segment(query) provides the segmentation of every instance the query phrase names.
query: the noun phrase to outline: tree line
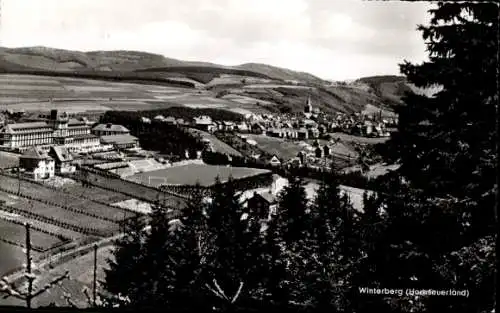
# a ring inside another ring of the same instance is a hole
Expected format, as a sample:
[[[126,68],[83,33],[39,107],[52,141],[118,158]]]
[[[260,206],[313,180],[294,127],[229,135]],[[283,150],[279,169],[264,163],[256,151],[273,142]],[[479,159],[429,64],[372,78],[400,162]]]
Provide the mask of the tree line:
[[[143,231],[145,225],[138,223],[129,225],[127,236],[118,242],[118,248],[106,276],[106,291],[119,297],[108,298],[109,304],[120,304],[135,308],[186,308],[210,310],[248,309],[264,302],[274,307],[293,307],[305,310],[321,305],[329,308],[350,306],[343,298],[343,292],[354,292],[353,269],[362,257],[361,252],[363,248],[361,223],[368,223],[368,216],[354,211],[348,197],[341,193],[333,174],[327,176],[321,185],[317,196],[311,205],[307,199],[303,181],[299,177],[290,176],[290,183],[278,197],[278,214],[269,220],[261,220],[256,210],[244,207],[232,180],[224,185],[217,179],[209,203],[203,201],[203,195],[194,189],[190,202],[180,218],[168,218],[165,207],[154,206],[149,231]],[[324,275],[331,268],[336,272]]]

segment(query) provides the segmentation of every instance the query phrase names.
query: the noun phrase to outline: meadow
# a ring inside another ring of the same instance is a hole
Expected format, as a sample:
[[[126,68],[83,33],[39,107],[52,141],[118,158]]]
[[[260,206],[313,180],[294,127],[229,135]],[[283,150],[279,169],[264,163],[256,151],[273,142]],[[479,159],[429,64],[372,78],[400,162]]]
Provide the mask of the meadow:
[[[69,192],[63,192],[25,180],[22,180],[20,185],[21,187],[21,194],[24,196],[28,196],[39,201],[72,208],[81,211],[80,215],[88,214],[107,219],[118,221],[124,218],[133,216],[132,212],[121,209],[115,208],[77,196],[79,192],[73,189],[77,195],[74,195]],[[5,176],[1,176],[1,186],[5,189],[17,192],[17,188],[19,183],[16,178]],[[85,187],[81,186],[81,190],[84,191]]]
[[[257,147],[263,151],[271,155],[275,155],[279,158],[283,159],[287,161],[297,156],[299,152],[303,150],[303,146],[299,145],[299,141],[294,141],[286,140],[281,138],[271,137],[264,135],[247,134],[247,138],[253,140],[257,143]]]
[[[0,241],[5,240],[16,244],[25,247],[26,233],[24,226],[15,222],[0,218]],[[31,229],[30,233],[31,243],[33,248],[42,252],[47,250],[59,244],[64,243],[64,241],[57,237],[53,235],[47,234],[37,230]]]
[[[19,155],[3,151],[0,151],[0,169],[11,168],[17,166],[19,163]]]
[[[73,182],[72,184],[66,184],[60,188],[65,192],[73,194],[73,195],[82,196],[86,198],[105,203],[110,204],[110,205],[116,203],[124,201],[130,199],[130,197],[120,193],[103,189],[98,187],[82,188],[81,184],[77,182]]]
[[[118,224],[98,218],[68,210],[55,206],[43,203],[39,201],[31,200],[17,196],[17,199],[10,198],[9,206],[17,210],[22,215],[29,213],[55,223],[61,222],[71,226],[82,228],[91,228],[105,236],[111,232],[118,230]],[[0,190],[0,199],[8,197],[10,195]]]
[[[107,190],[111,190],[115,192],[127,195],[131,198],[135,198],[147,201],[148,202],[156,202],[162,194],[162,193],[155,189],[115,177],[110,177],[90,172],[87,175],[88,180],[95,186],[97,186]],[[179,208],[182,206],[182,199],[177,197],[164,194],[166,203],[168,205]]]
[[[26,256],[24,252],[22,247],[0,241],[0,275],[2,276],[6,273],[12,269],[20,266],[26,262]],[[32,256],[35,261],[40,255],[40,253],[36,251],[32,251]]]
[[[227,109],[255,107],[256,98],[250,103],[218,98],[215,91],[205,90],[198,88],[183,88],[178,86],[160,85],[153,85],[145,83],[128,83],[77,78],[7,74],[0,74],[0,111],[5,110],[45,111],[56,108],[71,112],[119,110],[148,110],[166,108],[173,106],[183,106],[198,107],[206,104]],[[190,80],[180,77],[181,82]],[[199,82],[196,87],[203,86]]]
[[[240,152],[236,150],[213,135],[209,133],[196,129],[194,129],[190,128],[189,130],[192,134],[200,136],[202,138],[210,140],[210,142],[216,152],[222,153],[235,156],[243,156]]]
[[[217,176],[219,176],[221,182],[226,182],[231,175],[235,179],[240,179],[270,172],[270,171],[261,169],[212,165],[200,164],[187,164],[189,165],[176,166],[165,169],[149,172],[136,174],[127,178],[127,179],[145,184],[151,183],[152,186],[158,186],[163,184],[174,185],[190,185],[194,186],[198,181],[201,186],[209,186],[213,185]],[[165,178],[164,180],[158,178]]]

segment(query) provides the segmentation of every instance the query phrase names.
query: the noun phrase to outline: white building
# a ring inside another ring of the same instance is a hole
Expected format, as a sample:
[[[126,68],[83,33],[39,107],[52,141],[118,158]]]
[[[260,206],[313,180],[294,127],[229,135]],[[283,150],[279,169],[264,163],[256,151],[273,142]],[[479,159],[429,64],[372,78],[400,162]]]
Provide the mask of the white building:
[[[91,133],[91,128],[86,120],[69,118],[68,114],[64,112],[59,112],[56,110],[52,110],[47,120],[44,121],[8,124],[0,127],[0,145],[4,148],[12,150],[25,151],[28,147],[35,146],[39,146],[46,149],[52,145],[62,145],[67,147],[72,151],[77,151],[81,148],[95,147],[100,145],[99,138]]]
[[[19,159],[19,168],[23,171],[23,175],[35,180],[41,180],[50,178],[55,175],[55,163],[54,159],[40,149],[36,147],[29,147],[25,152]]]

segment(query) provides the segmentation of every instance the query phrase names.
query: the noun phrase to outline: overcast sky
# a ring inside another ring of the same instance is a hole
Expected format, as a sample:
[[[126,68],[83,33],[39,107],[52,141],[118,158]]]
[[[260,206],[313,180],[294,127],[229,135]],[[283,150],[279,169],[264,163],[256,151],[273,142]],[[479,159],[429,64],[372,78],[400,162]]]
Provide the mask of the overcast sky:
[[[186,60],[211,62],[230,65],[252,62],[264,63],[312,73],[326,79],[350,79],[374,75],[399,74],[398,64],[405,59],[421,63],[426,57],[425,46],[420,33],[416,31],[417,24],[427,23],[430,4],[426,2],[415,3],[345,0],[110,0],[0,0],[0,45],[5,47],[42,46],[86,51],[93,50],[136,50],[157,53],[170,57]]]

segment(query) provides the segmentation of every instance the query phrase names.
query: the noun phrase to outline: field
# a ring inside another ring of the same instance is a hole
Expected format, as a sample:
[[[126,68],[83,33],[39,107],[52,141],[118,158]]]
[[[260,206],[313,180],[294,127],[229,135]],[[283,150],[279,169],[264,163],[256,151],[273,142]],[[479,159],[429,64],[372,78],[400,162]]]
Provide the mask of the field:
[[[126,217],[132,216],[131,212],[108,206],[75,196],[69,192],[61,192],[22,179],[21,184],[21,193],[25,196],[30,196],[35,199],[42,201],[48,201],[63,206],[71,206],[71,207],[93,215],[118,221]],[[2,176],[1,179],[1,186],[6,189],[14,191],[17,191],[18,180],[12,177]],[[80,187],[82,191],[86,190],[82,187]]]
[[[100,188],[96,187],[86,188],[82,188],[81,184],[77,182],[73,182],[72,184],[66,184],[60,188],[64,190],[65,192],[70,193],[74,195],[81,196],[94,200],[106,203],[110,205],[116,203],[130,199],[130,197],[116,192],[110,191]]]
[[[59,207],[48,205],[38,201],[32,201],[19,197],[16,199],[11,198],[10,195],[0,190],[0,200],[8,199],[7,204],[12,207],[24,211],[28,211],[40,216],[62,222],[78,227],[90,227],[104,234],[118,230],[118,224],[83,214],[63,209]]]
[[[373,138],[357,136],[352,135],[343,133],[330,133],[331,137],[336,139],[340,139],[343,142],[348,143],[353,142],[351,143],[370,144],[375,144],[387,142],[386,141],[390,139],[387,137]]]
[[[111,188],[115,190],[119,191],[128,195],[132,198],[135,198],[148,201],[149,202],[156,202],[160,195],[159,191],[149,187],[140,185],[117,178],[107,177],[97,174],[92,173],[88,173],[88,178],[91,183],[95,185],[99,186],[103,188]],[[184,201],[177,197],[171,196],[167,196],[166,205],[171,205],[175,207],[182,207]]]
[[[0,242],[2,239],[8,241],[13,242],[19,245],[24,246],[26,241],[25,228],[23,225],[18,224],[11,221],[0,218]],[[45,251],[59,244],[63,243],[63,241],[55,236],[50,235],[33,229],[31,229],[31,243],[34,249],[37,250]]]
[[[222,182],[227,181],[230,175],[235,179],[247,177],[270,172],[266,170],[250,168],[221,166],[194,164],[188,164],[190,165],[177,166],[161,170],[138,174],[128,177],[129,180],[140,182],[144,184],[149,184],[150,179],[148,178],[152,177],[150,184],[153,186],[158,186],[162,184],[181,185],[194,185],[198,182],[203,186],[208,186],[213,185],[216,177],[219,176]],[[157,178],[165,178],[165,182]]]
[[[242,156],[242,154],[227,144],[223,142],[211,134],[197,129],[189,129],[190,132],[196,135],[198,135],[202,138],[208,139],[216,152],[223,153],[230,155],[237,156]]]
[[[1,275],[12,269],[22,265],[22,264],[26,262],[26,256],[22,248],[18,246],[10,244],[0,241],[0,275]],[[40,255],[40,252],[32,251],[32,256],[35,261]],[[2,304],[1,299],[0,304]]]
[[[2,169],[14,167],[18,166],[19,162],[19,155],[3,151],[0,151],[0,169]]]
[[[67,238],[75,240],[82,238],[82,234],[78,232],[74,231],[52,224],[32,219],[26,217],[18,214],[2,211],[0,211],[0,218],[2,218],[11,220],[15,220],[22,223],[30,223],[34,227],[45,230],[52,233],[58,234]],[[18,197],[11,195],[10,198],[14,200]]]
[[[28,75],[0,74],[0,111],[6,110],[45,111],[56,108],[70,112],[101,111],[114,110],[148,110],[165,108],[174,106],[205,107],[209,105],[230,110],[235,108],[260,110],[255,107],[256,98],[251,105],[228,99],[216,98],[217,92],[195,88],[183,88],[175,86],[166,86],[142,84],[124,83],[86,79]]]
[[[287,161],[297,156],[299,152],[303,150],[302,146],[300,146],[298,141],[288,141],[281,138],[270,137],[265,135],[248,134],[247,138],[257,141],[257,147],[269,154],[274,155]]]

